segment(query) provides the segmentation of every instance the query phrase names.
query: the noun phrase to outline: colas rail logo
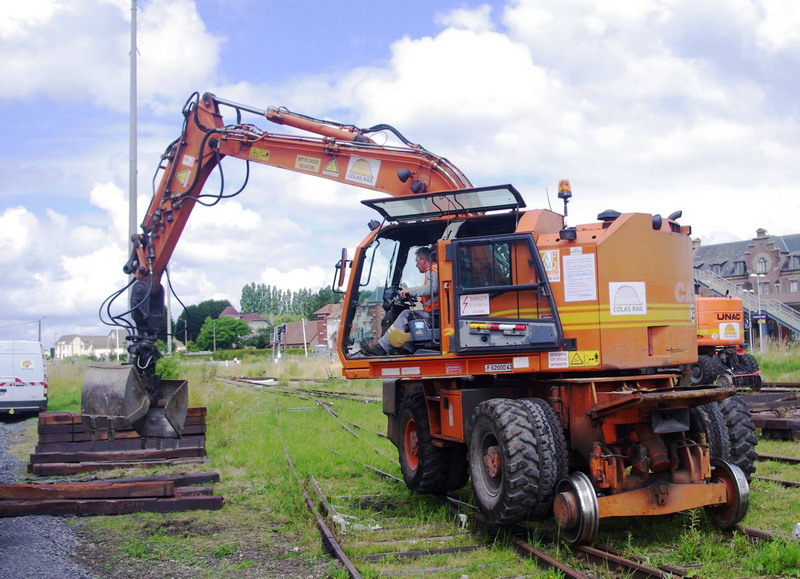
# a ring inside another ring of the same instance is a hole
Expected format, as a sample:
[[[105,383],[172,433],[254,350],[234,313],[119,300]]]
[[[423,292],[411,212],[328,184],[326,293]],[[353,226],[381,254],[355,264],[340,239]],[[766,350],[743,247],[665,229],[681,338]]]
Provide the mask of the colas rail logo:
[[[646,288],[644,282],[609,282],[610,310],[610,315],[640,315],[647,314],[647,309]]]

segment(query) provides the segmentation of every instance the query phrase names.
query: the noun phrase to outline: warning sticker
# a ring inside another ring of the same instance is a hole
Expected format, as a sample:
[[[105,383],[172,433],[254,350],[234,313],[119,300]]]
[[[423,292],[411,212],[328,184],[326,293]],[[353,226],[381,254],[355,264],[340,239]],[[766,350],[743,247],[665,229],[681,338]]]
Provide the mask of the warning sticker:
[[[460,316],[471,315],[490,315],[489,293],[485,294],[474,294],[461,296],[460,301]]]
[[[563,352],[548,352],[548,368],[569,368],[569,352]]]
[[[193,167],[195,163],[196,160],[194,156],[188,154],[184,154],[182,158],[181,164],[188,167]]]
[[[597,299],[597,280],[595,266],[595,254],[573,254],[565,255],[563,259],[564,275],[564,297],[566,302],[583,301],[592,301]]]
[[[179,183],[184,187],[187,185],[191,171],[187,170],[183,170],[185,171],[180,171],[175,174],[175,176]]]
[[[609,282],[610,315],[642,315],[647,314],[647,310],[646,287],[645,282]]]
[[[576,351],[568,352],[569,356],[569,367],[579,367],[598,366],[600,363],[599,351]]]
[[[521,357],[515,357],[512,361],[514,368],[518,369],[521,368],[530,368],[530,359],[526,356]]]
[[[540,254],[548,280],[551,282],[561,282],[561,272],[559,256],[559,249],[554,250],[548,250],[540,251]]]
[[[270,155],[270,151],[268,150],[255,147],[251,147],[249,154],[249,158],[256,161],[263,162],[268,162]]]
[[[380,160],[370,159],[358,157],[352,157],[349,161],[347,170],[345,176],[346,180],[373,186],[376,184],[381,162]]]
[[[445,371],[447,375],[459,375],[464,373],[463,368],[461,362],[447,362],[445,366]]]
[[[324,165],[323,172],[324,174],[334,176],[339,176],[339,171],[338,164],[335,158],[331,158],[325,166]]]
[[[302,155],[298,155],[296,158],[295,167],[296,169],[313,172],[319,172],[321,164],[321,159],[313,157]]]

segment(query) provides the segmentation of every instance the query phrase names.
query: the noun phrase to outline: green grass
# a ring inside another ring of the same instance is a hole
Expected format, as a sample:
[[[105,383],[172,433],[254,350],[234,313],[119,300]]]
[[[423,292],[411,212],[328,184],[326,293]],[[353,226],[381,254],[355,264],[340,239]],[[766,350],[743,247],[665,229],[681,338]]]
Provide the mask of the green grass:
[[[759,362],[759,367],[766,381],[783,382],[800,382],[800,345],[785,346],[777,343],[771,343],[767,346],[765,354],[760,354],[756,349],[753,353]]]
[[[192,358],[170,360],[168,367],[190,382],[190,405],[207,407],[207,464],[120,472],[116,476],[212,471],[221,473],[214,492],[225,496],[225,507],[218,511],[83,518],[71,521],[93,546],[86,552],[107,575],[196,577],[245,576],[345,576],[324,554],[314,522],[298,489],[298,478],[307,482],[312,475],[325,495],[347,522],[343,538],[352,557],[384,550],[376,541],[396,542],[398,551],[423,547],[412,542],[422,536],[455,535],[452,545],[476,544],[476,537],[459,531],[453,513],[426,497],[411,494],[404,485],[381,478],[364,467],[364,463],[400,477],[396,450],[389,441],[374,434],[386,432],[386,419],[378,403],[332,398],[325,401],[356,434],[349,433],[315,401],[281,395],[279,386],[258,388],[219,381],[224,376],[275,377],[282,384],[310,378],[320,382],[302,384],[303,388],[358,393],[366,397],[381,397],[380,380],[344,381],[337,361],[320,356],[291,355],[274,364],[270,352],[245,351],[240,365],[214,363]],[[643,556],[648,564],[679,564],[699,576],[732,577],[764,575],[798,576],[798,544],[779,541],[751,543],[739,535],[729,536],[713,529],[701,509],[688,515],[602,520],[600,530],[602,542],[629,554]],[[382,571],[463,566],[470,578],[504,576],[552,577],[515,553],[506,542],[497,539],[475,554],[439,555],[412,561],[399,559],[357,565],[366,577],[379,577]],[[751,487],[751,507],[744,524],[789,534],[800,517],[800,492],[755,480]],[[50,411],[78,412],[85,361],[50,364]],[[786,352],[773,347],[759,360],[767,381],[800,381],[800,358],[796,349]],[[800,457],[800,444],[780,441],[760,441],[759,452]],[[771,462],[759,464],[759,475],[789,478],[796,467]],[[33,423],[23,449],[15,452],[26,459],[36,441]],[[547,546],[553,555],[579,565],[563,548]],[[430,577],[452,577],[454,572],[429,572]],[[283,448],[287,448],[297,472],[289,468]],[[459,495],[469,502],[472,491],[462,490]]]

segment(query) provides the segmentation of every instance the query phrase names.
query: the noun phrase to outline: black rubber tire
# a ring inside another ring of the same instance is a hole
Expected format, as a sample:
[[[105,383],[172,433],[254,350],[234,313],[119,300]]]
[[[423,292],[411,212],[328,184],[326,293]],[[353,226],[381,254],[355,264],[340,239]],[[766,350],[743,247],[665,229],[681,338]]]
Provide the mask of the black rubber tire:
[[[469,466],[467,458],[467,449],[465,445],[457,445],[446,448],[448,463],[447,479],[445,483],[445,491],[452,491],[458,490],[466,486],[469,479]]]
[[[739,467],[745,475],[749,484],[751,476],[756,470],[756,462],[758,454],[756,449],[757,441],[754,424],[751,419],[751,414],[744,401],[740,396],[732,396],[717,403],[725,422],[728,431],[730,443],[730,451],[729,462]]]
[[[405,483],[414,494],[435,494],[445,492],[448,478],[448,458],[446,449],[433,445],[425,400],[423,392],[417,391],[407,395],[402,402],[399,415],[400,423],[399,460]],[[409,444],[409,433],[413,433],[416,439],[416,444]]]
[[[690,437],[697,441],[697,434],[702,433],[706,435],[706,440],[710,447],[710,455],[712,459],[729,460],[731,451],[730,444],[730,436],[720,406],[716,402],[690,408]]]
[[[754,373],[759,371],[759,365],[757,359],[751,354],[744,354],[740,356],[740,361],[741,365],[747,369],[749,373]]]
[[[713,384],[714,380],[718,374],[720,365],[715,359],[714,357],[706,355],[700,355],[698,359],[698,363],[692,366],[690,380],[692,384]]]
[[[529,516],[532,520],[540,520],[548,518],[552,515],[553,503],[556,487],[561,479],[566,478],[568,474],[568,454],[566,440],[560,418],[551,405],[541,399],[521,399],[520,403],[525,407],[529,415],[529,420],[538,443],[540,466],[539,491],[536,502]]]
[[[538,500],[540,477],[544,466],[538,447],[538,442],[530,425],[528,411],[519,401],[507,399],[490,399],[478,405],[472,414],[472,427],[469,437],[469,464],[475,498],[479,507],[489,522],[501,525],[513,524],[526,520]],[[492,447],[496,449],[500,464],[494,477],[483,460]]]
[[[740,358],[740,362],[743,367],[746,368],[749,373],[754,374],[760,370],[757,359],[751,354],[743,354]],[[759,374],[752,379],[751,388],[754,391],[758,391],[762,388],[763,382],[761,375]]]

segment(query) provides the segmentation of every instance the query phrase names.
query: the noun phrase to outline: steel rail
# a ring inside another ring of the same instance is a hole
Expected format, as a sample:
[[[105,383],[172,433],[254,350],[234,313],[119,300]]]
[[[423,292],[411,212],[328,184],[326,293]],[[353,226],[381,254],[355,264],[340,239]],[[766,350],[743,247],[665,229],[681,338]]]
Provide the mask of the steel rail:
[[[759,453],[758,456],[758,460],[772,460],[781,462],[796,463],[800,463],[800,458],[792,457],[778,456],[780,455],[763,454]]]
[[[316,524],[323,536],[323,542],[327,545],[328,549],[343,565],[352,579],[360,579],[361,575],[342,548],[335,536],[323,518],[319,514],[305,484],[302,480],[292,459],[285,444],[283,444],[284,453],[288,464],[302,490],[306,504],[315,518]]]

